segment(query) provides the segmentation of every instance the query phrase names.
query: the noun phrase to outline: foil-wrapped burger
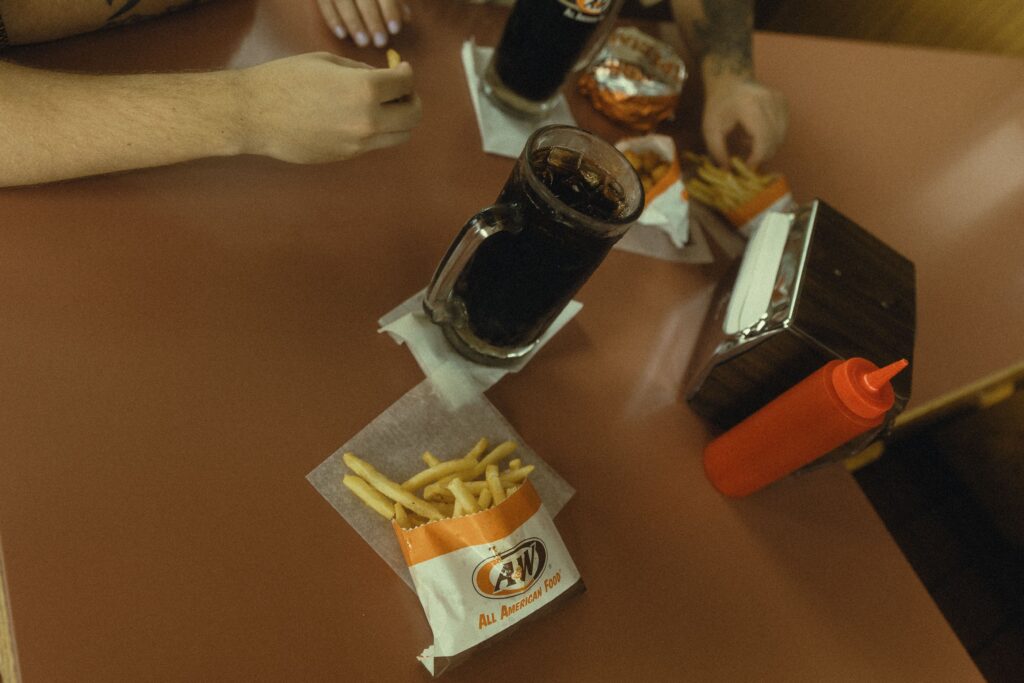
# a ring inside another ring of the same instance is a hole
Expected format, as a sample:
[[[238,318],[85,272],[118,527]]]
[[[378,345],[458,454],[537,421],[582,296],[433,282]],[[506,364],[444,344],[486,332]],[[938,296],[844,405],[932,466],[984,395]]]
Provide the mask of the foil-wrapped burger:
[[[614,30],[590,67],[583,73],[578,82],[579,91],[589,98],[595,108],[610,118],[640,132],[649,132],[660,122],[673,117],[686,75],[683,62],[671,47],[632,27],[623,27]]]

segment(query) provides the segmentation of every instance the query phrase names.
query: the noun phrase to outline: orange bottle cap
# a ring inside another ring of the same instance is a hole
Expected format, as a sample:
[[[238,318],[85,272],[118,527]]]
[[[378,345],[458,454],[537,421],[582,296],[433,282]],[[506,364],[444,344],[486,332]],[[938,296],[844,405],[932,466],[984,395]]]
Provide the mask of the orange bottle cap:
[[[905,358],[879,369],[874,363],[862,358],[850,358],[836,366],[832,373],[832,383],[840,399],[849,410],[861,418],[876,419],[885,414],[893,405],[896,398],[889,380],[909,364]]]

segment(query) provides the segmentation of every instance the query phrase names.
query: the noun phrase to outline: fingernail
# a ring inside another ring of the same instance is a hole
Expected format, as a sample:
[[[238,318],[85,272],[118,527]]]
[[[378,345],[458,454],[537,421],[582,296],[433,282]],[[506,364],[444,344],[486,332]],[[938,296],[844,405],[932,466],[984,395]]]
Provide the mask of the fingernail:
[[[369,41],[367,35],[363,32],[359,32],[354,35],[354,40],[358,46],[363,47],[367,46]]]
[[[395,20],[391,20],[387,22],[387,27],[389,31],[393,36],[399,33],[401,26],[399,22]]]
[[[340,39],[344,40],[347,36],[345,29],[339,25],[334,27],[334,32],[336,36]]]
[[[387,43],[387,35],[381,32],[374,33],[373,40],[375,47],[384,47]]]

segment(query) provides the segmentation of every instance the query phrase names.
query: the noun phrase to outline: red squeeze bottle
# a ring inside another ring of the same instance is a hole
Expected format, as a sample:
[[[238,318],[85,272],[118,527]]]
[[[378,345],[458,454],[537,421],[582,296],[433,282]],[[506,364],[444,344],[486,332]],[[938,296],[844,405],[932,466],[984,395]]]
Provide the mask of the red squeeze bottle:
[[[746,496],[774,482],[881,423],[894,402],[895,396],[889,380],[909,364],[905,358],[880,369],[866,359],[854,357],[847,360],[832,360],[737,425],[711,442],[704,450],[704,467],[707,478],[718,491],[730,497]]]

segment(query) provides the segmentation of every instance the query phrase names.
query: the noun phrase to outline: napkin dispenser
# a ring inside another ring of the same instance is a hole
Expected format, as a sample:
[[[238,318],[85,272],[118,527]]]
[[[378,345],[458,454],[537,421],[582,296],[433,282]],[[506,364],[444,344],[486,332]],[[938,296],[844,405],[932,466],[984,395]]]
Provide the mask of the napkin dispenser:
[[[684,382],[684,395],[691,408],[719,429],[729,429],[830,360],[862,356],[881,366],[906,357],[911,365],[892,381],[897,400],[882,425],[841,448],[849,454],[861,449],[887,428],[909,400],[912,380],[915,321],[915,275],[914,264],[820,199],[787,213],[771,213],[751,237],[741,261],[734,265],[715,291]]]

